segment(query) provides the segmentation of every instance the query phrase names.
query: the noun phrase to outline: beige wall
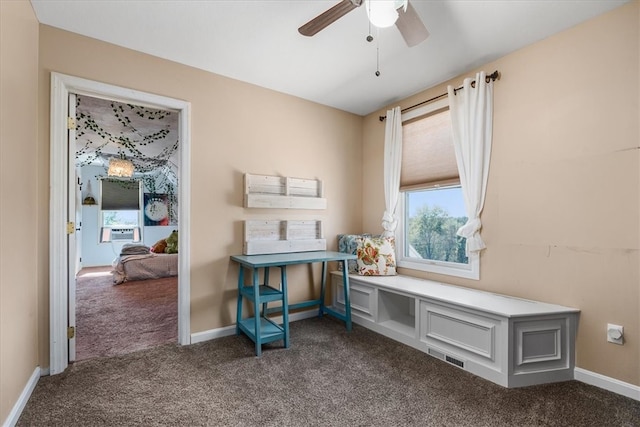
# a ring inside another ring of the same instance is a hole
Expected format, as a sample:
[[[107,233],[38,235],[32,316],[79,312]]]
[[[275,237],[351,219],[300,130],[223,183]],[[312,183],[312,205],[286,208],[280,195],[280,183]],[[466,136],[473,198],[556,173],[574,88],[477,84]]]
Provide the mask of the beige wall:
[[[36,270],[34,264],[38,243],[43,243],[42,239],[38,240],[35,224],[39,215],[36,184],[39,173],[36,167],[38,154],[37,145],[37,101],[38,23],[29,1],[0,1],[0,242],[0,347],[0,421],[4,422],[38,364],[38,287]]]
[[[229,255],[242,251],[242,220],[258,218],[322,218],[330,248],[335,248],[335,235],[342,232],[379,231],[384,204],[382,190],[382,157],[384,126],[376,117],[384,111],[362,118],[268,90],[38,24],[28,2],[0,1],[1,151],[1,240],[14,242],[9,250],[0,248],[0,378],[1,382],[0,419],[5,419],[38,363],[47,368],[49,356],[48,306],[49,72],[54,71],[186,100],[192,103],[191,230],[191,324],[193,333],[233,324],[237,268],[229,263]],[[503,293],[578,307],[582,310],[578,339],[577,366],[640,386],[639,199],[639,66],[639,2],[635,2],[482,67],[485,71],[501,70],[502,78],[495,86],[494,148],[482,234],[489,247],[482,257],[480,282],[446,278],[409,271],[405,273]],[[320,178],[325,181],[328,210],[285,212],[242,209],[242,174],[246,172]],[[301,283],[292,291],[292,299],[303,299],[312,293],[306,267],[291,270],[291,283]],[[607,322],[623,324],[627,340],[624,347],[606,343],[604,329]],[[400,102],[403,107],[444,92],[444,84]],[[451,81],[456,85],[470,72]]]
[[[242,253],[242,221],[248,219],[322,219],[329,247],[336,249],[336,234],[345,231],[359,231],[361,215],[360,196],[362,169],[356,159],[361,158],[362,117],[336,110],[283,94],[42,25],[40,29],[40,128],[39,149],[48,150],[50,71],[57,72],[185,100],[191,103],[191,235],[189,240],[191,259],[191,333],[198,332],[235,324],[237,267],[230,262],[229,255]],[[243,176],[245,172],[322,179],[329,208],[323,211],[243,209]],[[307,267],[297,265],[289,270],[291,301],[307,299],[320,290],[310,288]],[[49,350],[48,319],[48,284],[39,288],[43,316],[40,343],[40,358],[43,366],[48,366]],[[48,181],[41,179],[39,205],[46,210]],[[39,165],[45,172],[49,168],[47,156]],[[47,243],[47,230],[42,230],[40,241]]]
[[[640,359],[639,186],[639,3],[635,1],[609,13],[518,51],[482,67],[488,74],[498,68],[503,76],[494,86],[494,139],[482,233],[488,248],[481,256],[481,277],[479,281],[457,279],[408,270],[403,273],[506,294],[581,308],[577,345],[577,367],[640,386]],[[384,110],[364,118],[364,174],[368,183],[363,192],[363,231],[379,232],[380,217],[384,207],[382,176],[384,125],[377,120]],[[625,326],[626,345],[607,344],[605,333],[607,322]],[[444,84],[402,101],[399,105],[406,107],[447,91]],[[453,79],[449,84],[460,85],[464,77],[475,75],[474,71]]]

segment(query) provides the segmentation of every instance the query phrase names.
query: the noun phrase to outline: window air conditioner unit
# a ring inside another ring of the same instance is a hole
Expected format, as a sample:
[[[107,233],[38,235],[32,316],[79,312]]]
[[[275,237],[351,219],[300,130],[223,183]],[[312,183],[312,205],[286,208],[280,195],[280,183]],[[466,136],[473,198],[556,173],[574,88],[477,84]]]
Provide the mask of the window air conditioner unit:
[[[140,242],[140,227],[124,228],[115,228],[103,227],[101,230],[100,242]]]

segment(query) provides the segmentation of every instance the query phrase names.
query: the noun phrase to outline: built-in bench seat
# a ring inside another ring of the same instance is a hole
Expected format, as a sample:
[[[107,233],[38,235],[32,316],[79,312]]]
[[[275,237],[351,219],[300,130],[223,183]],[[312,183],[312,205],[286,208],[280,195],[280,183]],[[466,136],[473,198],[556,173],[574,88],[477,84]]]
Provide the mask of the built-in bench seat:
[[[402,275],[390,276],[362,276],[353,273],[349,277],[351,313],[354,322],[505,387],[518,387],[573,379],[575,359],[575,339],[579,313],[578,309],[491,293]],[[342,287],[342,272],[332,272],[333,306],[338,310],[344,310],[344,295]]]

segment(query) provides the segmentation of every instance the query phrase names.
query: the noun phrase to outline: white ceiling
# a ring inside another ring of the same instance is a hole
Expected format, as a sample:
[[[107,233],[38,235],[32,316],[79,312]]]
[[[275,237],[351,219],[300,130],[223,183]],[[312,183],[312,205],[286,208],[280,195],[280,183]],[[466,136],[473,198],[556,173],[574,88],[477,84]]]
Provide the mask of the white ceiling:
[[[338,0],[128,0],[31,0],[38,20],[42,23],[299,97],[360,115],[365,115],[403,98],[435,85],[628,2],[621,0],[410,0],[431,34],[427,41],[408,49],[395,26],[372,33],[377,41],[367,43],[369,27],[364,7],[357,8],[311,38],[300,35],[297,28],[340,1]],[[379,77],[375,77],[377,44],[379,47]]]

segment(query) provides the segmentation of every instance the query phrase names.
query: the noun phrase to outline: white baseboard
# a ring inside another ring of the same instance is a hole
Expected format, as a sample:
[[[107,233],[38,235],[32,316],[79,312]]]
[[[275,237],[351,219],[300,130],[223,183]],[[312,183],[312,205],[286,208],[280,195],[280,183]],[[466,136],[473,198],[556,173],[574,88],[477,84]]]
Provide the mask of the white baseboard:
[[[12,427],[16,425],[18,420],[32,393],[36,386],[41,375],[40,367],[36,367],[29,379],[18,399],[14,405],[11,411],[3,423],[3,427]]]
[[[574,370],[574,379],[612,392],[618,394],[640,401],[640,387],[635,385],[631,384],[609,377],[577,367]]]
[[[232,335],[236,334],[235,333],[235,325],[230,326],[194,333],[191,334],[191,344],[194,344],[207,341],[214,339]]]
[[[191,334],[191,344],[193,344],[227,336],[234,335],[236,331],[235,323],[234,325],[204,331]],[[308,310],[294,313],[289,315],[289,322],[296,321],[314,317],[318,315],[318,309],[313,310]],[[276,322],[282,322],[282,316],[269,317]]]

